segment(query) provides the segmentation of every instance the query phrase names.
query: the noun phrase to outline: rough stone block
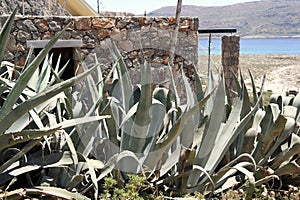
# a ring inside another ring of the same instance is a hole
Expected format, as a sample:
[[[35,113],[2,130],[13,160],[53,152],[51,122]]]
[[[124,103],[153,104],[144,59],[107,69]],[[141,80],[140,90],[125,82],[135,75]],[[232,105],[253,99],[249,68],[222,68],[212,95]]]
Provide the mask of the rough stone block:
[[[28,19],[23,22],[23,24],[29,29],[27,30],[31,32],[32,31],[38,31],[38,30],[35,26],[31,20]]]
[[[121,41],[118,43],[118,47],[122,49],[120,50],[123,50],[127,52],[129,52],[133,50],[133,46],[132,42],[128,41]]]
[[[55,36],[50,32],[48,31],[43,34],[41,36],[42,39],[45,40],[53,38]]]
[[[170,17],[169,20],[169,25],[175,25],[176,23],[176,19],[174,17]]]
[[[110,36],[110,30],[108,29],[98,29],[100,30],[96,30],[96,34],[98,38],[102,39],[106,38]]]
[[[166,29],[168,30],[164,29],[158,29],[158,37],[161,38],[169,38],[170,40],[170,32],[171,30]]]
[[[120,41],[122,40],[121,32],[120,29],[114,28],[111,32],[110,36],[113,40]]]
[[[30,40],[31,38],[31,34],[25,31],[21,30],[20,30],[17,35],[17,40],[19,40],[21,42],[26,42],[26,40]]]
[[[188,32],[189,30],[189,26],[186,26],[184,25],[179,27],[179,31]]]
[[[38,27],[39,31],[44,32],[49,30],[49,27],[46,21],[42,19],[38,19],[34,20],[35,25]]]
[[[92,23],[93,27],[98,29],[102,28],[106,29],[113,28],[115,25],[116,20],[112,18],[94,18],[92,21]]]
[[[92,22],[91,18],[83,18],[79,17],[81,18],[75,18],[74,21],[75,29],[80,30],[91,30]]]
[[[16,40],[14,36],[10,36],[9,39],[8,44],[10,45],[7,45],[7,50],[11,52],[12,52],[16,51],[16,47],[17,49],[16,44],[17,44]]]
[[[62,29],[60,23],[56,21],[52,21],[48,24],[49,26],[49,30],[52,31],[57,32],[61,30]]]

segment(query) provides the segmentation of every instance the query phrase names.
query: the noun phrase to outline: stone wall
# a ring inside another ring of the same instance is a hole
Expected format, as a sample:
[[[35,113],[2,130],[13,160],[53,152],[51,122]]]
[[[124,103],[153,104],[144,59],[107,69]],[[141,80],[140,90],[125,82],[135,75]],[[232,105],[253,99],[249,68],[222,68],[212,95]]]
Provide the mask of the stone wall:
[[[232,100],[237,97],[237,90],[233,75],[234,73],[238,78],[239,66],[239,62],[240,42],[240,38],[241,37],[232,35],[233,36],[223,36],[222,39],[222,63],[224,74],[226,84],[230,90],[230,96]]]
[[[105,77],[111,65],[111,54],[107,46],[107,41],[113,41],[124,56],[129,68],[134,72],[139,67],[140,47],[142,46],[145,52],[145,56],[153,67],[154,74],[159,73],[163,77],[156,81],[159,84],[169,78],[165,76],[168,62],[171,38],[173,34],[175,23],[175,19],[172,17],[165,18],[165,17],[154,18],[148,17],[44,17],[35,16],[27,17],[18,16],[13,27],[5,56],[6,60],[12,61],[19,66],[23,66],[29,49],[26,45],[26,41],[33,40],[49,40],[58,32],[69,24],[69,26],[61,38],[63,40],[68,40],[75,39],[82,40],[83,46],[76,48],[86,63],[95,63],[95,57],[102,65]],[[197,63],[198,57],[198,18],[182,18],[178,36],[179,38],[175,53],[175,69],[183,68],[192,81],[193,75],[192,65]],[[78,64],[79,58],[75,52],[73,58]],[[1,19],[2,25],[5,20],[2,15]]]
[[[57,0],[45,0],[41,1],[33,0],[1,0],[0,3],[0,15],[4,15],[11,14],[16,7],[18,9],[17,14],[22,15],[27,15],[34,16],[36,15],[41,16],[52,16],[57,15],[61,16],[70,15]]]

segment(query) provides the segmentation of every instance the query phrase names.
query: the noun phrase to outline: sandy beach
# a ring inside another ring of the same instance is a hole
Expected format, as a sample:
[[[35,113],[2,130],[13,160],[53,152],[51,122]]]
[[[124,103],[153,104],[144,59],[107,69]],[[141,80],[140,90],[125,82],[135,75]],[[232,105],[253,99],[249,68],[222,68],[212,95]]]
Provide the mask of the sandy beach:
[[[263,75],[265,74],[266,78],[264,90],[266,91],[269,90],[274,93],[283,94],[290,88],[295,88],[300,89],[300,55],[289,55],[259,54],[241,54],[239,60],[239,65],[245,79],[250,86],[250,82],[248,70],[249,68],[253,75],[256,85],[259,86],[261,85]],[[198,69],[201,76],[205,76],[207,74],[207,70],[208,56],[199,56],[199,60]],[[211,55],[211,66],[216,69],[220,69],[221,63],[221,55]]]

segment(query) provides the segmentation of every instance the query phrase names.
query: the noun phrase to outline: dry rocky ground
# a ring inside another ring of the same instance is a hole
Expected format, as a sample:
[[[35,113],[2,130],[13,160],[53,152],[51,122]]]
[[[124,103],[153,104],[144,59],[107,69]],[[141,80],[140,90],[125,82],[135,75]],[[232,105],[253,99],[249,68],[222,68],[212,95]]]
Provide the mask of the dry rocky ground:
[[[253,75],[256,85],[260,87],[262,80],[264,73],[266,76],[264,91],[272,91],[272,93],[285,94],[286,91],[292,88],[300,89],[300,55],[278,55],[268,54],[264,55],[258,54],[244,54],[240,55],[239,62],[239,66],[244,76],[246,83],[250,85],[250,82],[248,70],[249,68]],[[208,61],[207,56],[199,56],[199,73],[202,75],[207,73],[207,65]],[[220,69],[221,63],[221,55],[211,55],[211,65],[215,68]]]

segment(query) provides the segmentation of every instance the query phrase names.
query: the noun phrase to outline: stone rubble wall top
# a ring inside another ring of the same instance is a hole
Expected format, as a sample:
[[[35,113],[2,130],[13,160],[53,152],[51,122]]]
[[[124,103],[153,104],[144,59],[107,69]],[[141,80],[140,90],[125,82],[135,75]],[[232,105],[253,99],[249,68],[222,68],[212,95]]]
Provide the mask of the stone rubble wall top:
[[[1,0],[0,3],[0,15],[10,15],[16,7],[18,10],[17,14],[21,15],[32,16],[61,16],[70,15],[70,13],[56,0],[38,0],[40,1],[34,0]]]
[[[113,43],[117,46],[124,58],[132,78],[134,82],[139,80],[140,52],[142,47],[146,58],[151,66],[155,83],[159,84],[164,83],[168,83],[170,79],[168,71],[168,65],[172,38],[175,26],[175,17],[146,17],[142,16],[102,17],[80,17],[66,16],[62,17],[56,16],[22,16],[18,15],[15,20],[5,54],[5,60],[10,61],[21,67],[24,66],[29,50],[26,42],[30,40],[50,40],[60,31],[68,25],[66,30],[60,39],[65,41],[78,40],[82,40],[82,46],[73,48],[73,58],[76,70],[82,58],[89,67],[96,63],[95,57],[101,65],[104,77],[108,74],[112,65],[112,56],[107,45],[109,43]],[[194,80],[194,63],[196,66],[198,59],[198,19],[190,17],[182,17],[180,23],[177,45],[175,49],[174,70],[181,74],[179,69],[183,69],[191,82],[191,84]],[[0,22],[2,26],[8,17],[0,16]],[[182,94],[184,93],[184,89],[178,89]]]

